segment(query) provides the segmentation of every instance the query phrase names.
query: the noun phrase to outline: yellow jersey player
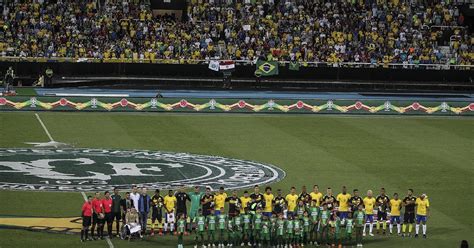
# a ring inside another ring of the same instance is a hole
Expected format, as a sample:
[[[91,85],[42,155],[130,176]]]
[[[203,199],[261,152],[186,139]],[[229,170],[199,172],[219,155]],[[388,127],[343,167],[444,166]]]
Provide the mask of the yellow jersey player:
[[[415,233],[415,237],[418,237],[419,232],[419,228],[420,222],[422,225],[423,233],[423,237],[426,238],[426,231],[427,227],[426,225],[427,219],[429,215],[429,201],[427,198],[426,194],[422,194],[419,198],[416,199],[416,220]]]
[[[288,207],[287,212],[288,210],[287,214],[288,218],[289,216],[293,217],[295,214],[296,207],[297,205],[297,201],[299,197],[296,193],[296,189],[295,187],[291,187],[291,191],[290,194],[287,195],[285,199],[288,205],[286,206]]]
[[[168,230],[169,227],[170,229],[171,234],[172,233],[174,229],[174,221],[175,208],[177,201],[177,199],[174,194],[172,190],[169,190],[167,195],[163,198],[163,203],[165,207],[166,213],[165,218],[165,222],[163,226],[164,231],[165,235]]]
[[[319,187],[318,185],[314,185],[313,187],[313,191],[310,193],[311,199],[312,200],[316,200],[316,206],[319,207],[320,207],[321,202],[323,195],[320,191],[319,193]]]
[[[265,192],[263,195],[264,200],[264,204],[263,215],[268,217],[269,219],[272,215],[273,209],[273,204],[274,196],[272,193],[272,188],[270,187],[266,187]]]
[[[369,235],[374,237],[373,233],[374,209],[376,202],[375,197],[374,199],[372,190],[368,190],[367,192],[367,196],[363,199],[363,203],[365,208],[366,219],[363,230],[363,236],[366,236],[366,228],[368,224],[369,226]]]
[[[241,206],[240,213],[243,214],[245,213],[245,208],[246,210],[247,206],[251,199],[249,196],[248,191],[244,191],[244,196],[240,197]]]
[[[215,206],[215,210],[214,212],[216,216],[220,215],[221,213],[221,209],[225,207],[225,202],[227,198],[227,193],[225,193],[224,188],[225,187],[220,187],[219,192],[214,196]]]
[[[394,193],[393,197],[394,198],[390,200],[390,214],[391,218],[390,221],[389,230],[390,234],[392,234],[393,224],[397,223],[397,234],[400,235],[401,235],[401,226],[400,211],[402,206],[402,202],[399,198],[398,193]]]
[[[340,219],[341,220],[343,224],[346,218],[347,220],[350,211],[349,208],[349,200],[351,199],[351,195],[347,193],[347,189],[346,186],[343,186],[342,189],[342,193],[338,194],[336,198],[337,201],[339,206],[338,210]]]

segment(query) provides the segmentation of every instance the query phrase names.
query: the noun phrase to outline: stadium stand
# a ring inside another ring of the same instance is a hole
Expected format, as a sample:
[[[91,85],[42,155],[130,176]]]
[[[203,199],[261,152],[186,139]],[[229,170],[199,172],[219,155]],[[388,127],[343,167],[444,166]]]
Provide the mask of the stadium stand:
[[[20,5],[17,0],[4,5],[0,28],[0,53],[2,57],[34,57],[75,59],[118,60],[126,62],[156,62],[193,63],[214,58],[252,61],[262,57],[268,60],[290,61],[294,60],[306,63],[326,62],[331,63],[354,62],[386,65],[390,63],[471,65],[474,58],[474,38],[465,25],[463,14],[459,11],[458,1],[349,0],[345,1],[290,0],[241,1],[190,0],[188,10],[183,19],[170,16],[154,16],[148,2],[139,0],[117,1],[86,1],[60,0],[56,1],[25,1]]]

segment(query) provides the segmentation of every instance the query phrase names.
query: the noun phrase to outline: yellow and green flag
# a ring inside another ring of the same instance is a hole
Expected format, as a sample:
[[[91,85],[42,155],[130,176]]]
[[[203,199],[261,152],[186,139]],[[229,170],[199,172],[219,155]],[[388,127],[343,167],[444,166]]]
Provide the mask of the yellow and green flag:
[[[256,70],[260,72],[261,74],[261,76],[269,76],[278,75],[279,72],[278,67],[278,62],[274,61],[266,61],[258,60],[256,66]]]

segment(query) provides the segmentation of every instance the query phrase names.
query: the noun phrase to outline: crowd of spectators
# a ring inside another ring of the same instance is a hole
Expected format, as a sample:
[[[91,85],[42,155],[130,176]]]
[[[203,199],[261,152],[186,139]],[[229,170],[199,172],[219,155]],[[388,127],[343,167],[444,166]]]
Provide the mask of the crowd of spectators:
[[[21,3],[15,1],[4,5],[0,27],[0,56],[29,57],[46,57],[87,58],[103,60],[123,60],[146,61],[172,60],[183,63],[198,60],[220,59],[249,60],[264,58],[268,60],[335,63],[344,62],[431,64],[452,64],[471,65],[474,60],[474,38],[464,25],[464,17],[456,4],[451,1],[423,0],[336,0],[189,0],[188,8],[183,17],[169,16],[154,16],[147,1],[140,0],[55,0],[53,4],[47,0]]]

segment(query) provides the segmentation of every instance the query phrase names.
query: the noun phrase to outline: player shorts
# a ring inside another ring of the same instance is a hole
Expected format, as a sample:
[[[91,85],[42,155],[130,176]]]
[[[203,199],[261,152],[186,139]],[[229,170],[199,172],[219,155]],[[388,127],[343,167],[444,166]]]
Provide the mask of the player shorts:
[[[92,223],[95,224],[103,224],[105,222],[105,218],[100,219],[96,213],[93,213],[92,219]]]
[[[272,212],[264,212],[262,213],[264,217],[265,216],[269,218],[271,218],[272,214]]]
[[[217,216],[221,214],[221,211],[219,210],[215,210],[214,213],[215,216]]]
[[[349,212],[339,212],[339,215],[340,219],[347,219],[349,214]]]
[[[230,218],[232,218],[238,215],[240,213],[236,212],[229,212],[228,214]]]
[[[413,212],[405,212],[404,215],[404,221],[402,222],[407,223],[414,223],[415,219],[415,213]]]
[[[119,222],[121,220],[122,216],[120,212],[113,212],[112,215],[112,219],[115,219],[116,222]]]
[[[83,216],[82,219],[82,226],[85,227],[89,227],[91,225],[92,217],[90,216]]]
[[[426,222],[427,220],[427,216],[419,215],[417,215],[416,218],[416,222],[418,223],[422,222]]]
[[[400,216],[391,216],[390,221],[390,223],[395,224],[393,223],[398,223],[398,225],[401,221]]]
[[[366,222],[373,222],[374,218],[373,217],[375,216],[367,214],[366,217]]]
[[[187,217],[187,210],[185,209],[177,209],[176,212],[176,216],[179,218],[183,213],[186,219]]]
[[[291,211],[287,211],[287,218],[292,217],[296,216],[295,215],[295,212]]]
[[[377,216],[377,220],[387,220],[387,212],[378,211]]]
[[[162,222],[162,212],[160,211],[155,210],[152,212],[152,216],[151,218],[152,222],[157,221],[160,223]]]
[[[168,223],[175,223],[176,220],[175,215],[174,213],[167,213],[166,216],[165,220],[167,224]]]
[[[107,222],[108,223],[112,223],[113,221],[114,216],[113,216],[112,212],[108,212],[110,213],[105,213],[104,220],[103,218],[103,223]]]

